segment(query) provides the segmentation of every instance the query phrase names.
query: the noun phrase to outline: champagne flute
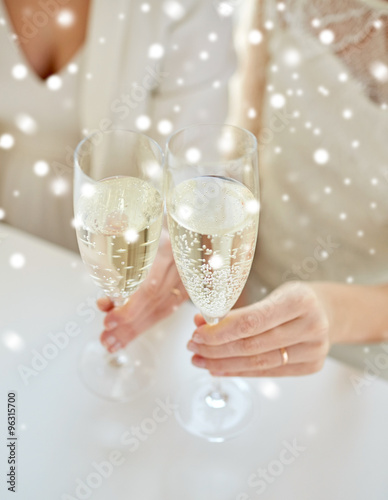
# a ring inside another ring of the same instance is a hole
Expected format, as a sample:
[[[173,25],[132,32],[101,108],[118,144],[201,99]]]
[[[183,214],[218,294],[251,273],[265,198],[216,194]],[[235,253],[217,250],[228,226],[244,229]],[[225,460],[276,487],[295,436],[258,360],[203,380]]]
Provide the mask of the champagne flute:
[[[75,153],[74,182],[74,201],[75,223],[80,254],[89,273],[95,282],[113,302],[115,306],[122,306],[144,281],[154,260],[157,250],[162,226],[164,202],[163,197],[163,154],[158,144],[143,134],[131,131],[113,129],[105,132],[97,132],[79,143]],[[111,354],[106,351],[98,340],[88,343],[82,353],[79,365],[81,378],[90,390],[101,397],[116,401],[127,401],[133,399],[154,381],[155,359],[153,352],[143,339],[135,339],[128,347]]]
[[[167,180],[167,208],[169,232],[175,261],[182,281],[192,301],[198,308],[208,324],[214,325],[227,314],[236,302],[243,289],[249,274],[255,250],[259,216],[259,190],[257,144],[255,137],[248,131],[234,126],[216,125],[194,125],[178,131],[169,138],[166,150]],[[176,415],[180,424],[191,433],[215,442],[220,442],[239,434],[253,418],[257,407],[256,394],[245,380],[234,378],[216,379],[206,375],[197,378],[183,388],[177,399],[179,407]]]

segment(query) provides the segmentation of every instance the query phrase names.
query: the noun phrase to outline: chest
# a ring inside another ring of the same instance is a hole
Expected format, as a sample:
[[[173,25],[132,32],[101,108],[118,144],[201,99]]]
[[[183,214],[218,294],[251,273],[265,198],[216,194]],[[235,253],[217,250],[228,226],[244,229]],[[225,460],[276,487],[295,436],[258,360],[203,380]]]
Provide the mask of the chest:
[[[51,75],[59,72],[74,56],[82,46],[86,37],[90,0],[77,1],[69,0],[62,6],[62,2],[43,2],[36,0],[21,0],[17,2],[10,0],[3,0],[12,27],[19,40],[19,47],[33,72],[44,81]]]

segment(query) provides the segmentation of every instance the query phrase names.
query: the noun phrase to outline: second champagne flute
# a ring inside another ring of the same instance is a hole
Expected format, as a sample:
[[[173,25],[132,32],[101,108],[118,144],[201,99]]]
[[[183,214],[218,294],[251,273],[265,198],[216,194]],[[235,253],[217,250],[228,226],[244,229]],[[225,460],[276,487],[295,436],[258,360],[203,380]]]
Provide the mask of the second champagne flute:
[[[255,137],[249,132],[237,127],[225,125],[195,125],[174,133],[168,141],[166,153],[167,173],[167,208],[170,237],[175,260],[182,281],[192,301],[198,308],[208,324],[214,325],[226,315],[236,302],[243,289],[249,274],[255,250],[259,216],[259,193],[257,143]],[[244,380],[227,378],[221,381],[205,375],[185,385],[177,398],[179,409],[177,413],[178,421],[191,433],[215,442],[223,441],[240,433],[252,419],[256,406],[256,394]]]

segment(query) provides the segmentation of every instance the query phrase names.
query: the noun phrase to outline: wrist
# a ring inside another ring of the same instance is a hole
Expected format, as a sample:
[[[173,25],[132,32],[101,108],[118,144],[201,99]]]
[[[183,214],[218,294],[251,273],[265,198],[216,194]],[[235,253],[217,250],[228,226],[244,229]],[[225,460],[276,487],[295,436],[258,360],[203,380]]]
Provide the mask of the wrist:
[[[346,309],[343,304],[344,298],[344,291],[339,291],[337,283],[323,282],[312,282],[310,285],[316,294],[321,305],[323,307],[329,323],[329,338],[330,344],[340,343],[345,341],[349,327],[346,320],[347,314],[340,314],[340,311]]]
[[[388,285],[351,285],[329,282],[313,282],[311,285],[325,310],[329,321],[329,335],[331,343],[362,343],[377,342],[387,338],[388,326],[388,312],[387,308],[388,298]]]

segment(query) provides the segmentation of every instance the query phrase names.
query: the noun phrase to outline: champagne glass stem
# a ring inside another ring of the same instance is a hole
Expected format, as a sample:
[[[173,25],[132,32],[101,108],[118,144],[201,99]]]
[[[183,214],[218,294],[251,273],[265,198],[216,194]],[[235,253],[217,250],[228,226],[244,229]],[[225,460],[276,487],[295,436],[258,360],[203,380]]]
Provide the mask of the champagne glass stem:
[[[228,394],[222,390],[222,386],[221,377],[212,377],[212,388],[210,392],[205,396],[205,400],[207,405],[212,408],[218,409],[219,408],[223,408],[227,405],[228,399]],[[207,324],[211,325],[215,325],[221,320],[218,318],[211,318],[204,316]]]
[[[112,302],[113,302],[115,307],[120,307],[122,306],[128,301],[129,297],[123,296],[119,296],[117,297],[111,298]]]
[[[131,361],[129,355],[124,349],[120,349],[114,353],[108,355],[108,362],[111,367],[115,368],[119,368],[125,365],[128,366]],[[115,307],[120,307],[124,305],[127,301],[128,297],[119,296],[112,298]]]
[[[206,395],[205,400],[207,405],[212,408],[217,409],[223,408],[227,405],[229,397],[227,393],[223,391],[221,381],[219,377],[212,377],[213,382],[213,386],[210,392]]]

